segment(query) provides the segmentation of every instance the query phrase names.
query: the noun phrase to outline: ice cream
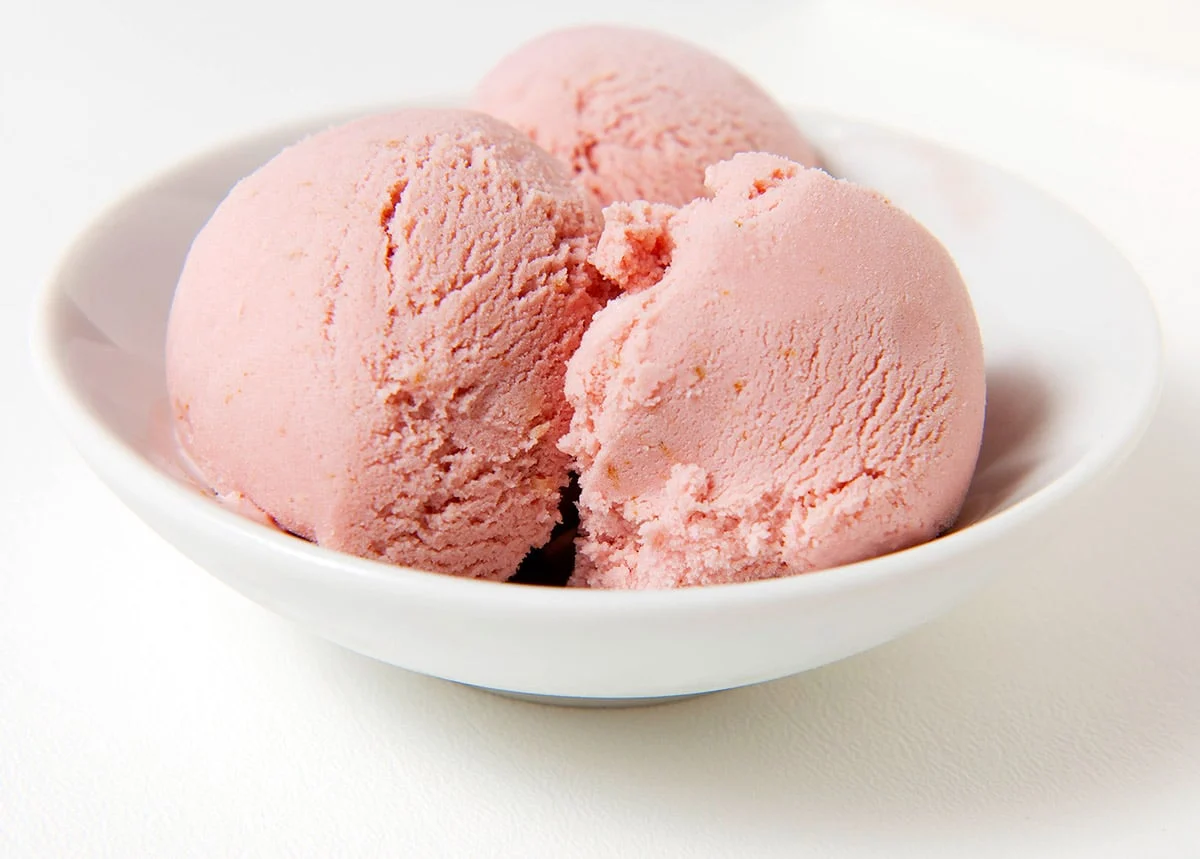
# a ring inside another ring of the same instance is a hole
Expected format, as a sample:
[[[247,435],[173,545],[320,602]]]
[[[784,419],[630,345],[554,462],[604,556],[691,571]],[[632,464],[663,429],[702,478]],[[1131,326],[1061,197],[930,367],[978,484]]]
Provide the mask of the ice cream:
[[[985,393],[980,335],[966,289],[949,255],[927,231],[876,193],[808,168],[818,157],[784,111],[748,78],[703,50],[652,32],[590,26],[542,36],[503,60],[479,86],[473,110],[407,110],[370,117],[310,136],[238,184],[195,239],[178,284],[167,336],[167,383],[182,452],[221,504],[327,547],[422,570],[480,578],[546,583],[574,568],[571,584],[599,588],[659,588],[754,580],[806,572],[893,551],[934,537],[955,521],[980,445]]]
[[[502,60],[478,85],[472,105],[514,125],[567,164],[579,183],[601,204],[639,199],[681,205],[702,194],[705,168],[740,151],[764,151],[779,154],[806,165],[815,165],[817,155],[784,110],[753,82],[723,60],[695,46],[652,32],[622,27],[594,26],[553,32],[533,40]]]
[[[565,390],[575,413],[562,447],[576,458],[580,476],[581,537],[574,584],[606,588],[656,588],[746,581],[810,571],[898,550],[935,537],[955,521],[980,449],[985,393],[981,338],[966,288],[949,254],[919,223],[873,192],[772,155],[742,154],[708,169],[706,182],[713,195],[679,209],[643,203],[617,204],[605,210],[606,228],[592,261],[628,291],[598,313],[569,364]]]
[[[194,241],[178,285],[166,338],[168,385],[181,446],[216,492],[262,511],[282,527],[327,547],[432,571],[492,579],[510,577],[529,548],[545,543],[558,517],[560,490],[568,480],[568,458],[556,445],[570,421],[562,389],[566,363],[602,298],[603,286],[586,260],[601,223],[594,203],[569,182],[560,164],[507,124],[477,113],[449,110],[408,110],[364,119],[312,136],[285,151],[235,187]]]

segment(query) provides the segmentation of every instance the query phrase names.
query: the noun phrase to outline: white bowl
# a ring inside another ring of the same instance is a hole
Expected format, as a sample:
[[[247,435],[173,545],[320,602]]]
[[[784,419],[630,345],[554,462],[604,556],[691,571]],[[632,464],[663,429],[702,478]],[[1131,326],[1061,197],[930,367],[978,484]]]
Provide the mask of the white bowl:
[[[1036,549],[1025,532],[1043,513],[1094,480],[1128,453],[1151,416],[1161,378],[1159,331],[1151,304],[1131,266],[1081,218],[1003,172],[894,132],[824,116],[803,114],[798,119],[822,148],[834,173],[877,187],[937,233],[959,262],[976,304],[987,351],[989,402],[983,454],[957,530],[931,543],[866,562],[780,580],[669,591],[611,592],[480,582],[390,566],[323,549],[228,512],[188,481],[171,442],[163,368],[164,328],[175,282],[190,241],[232,184],[304,132],[330,124],[328,119],[262,134],[191,161],[121,202],[82,236],[41,298],[33,344],[47,390],[66,429],[87,461],[122,500],[178,549],[245,596],[341,645],[413,671],[509,693],[591,702],[683,696],[760,682],[810,669],[881,644],[945,612],[987,579]]]

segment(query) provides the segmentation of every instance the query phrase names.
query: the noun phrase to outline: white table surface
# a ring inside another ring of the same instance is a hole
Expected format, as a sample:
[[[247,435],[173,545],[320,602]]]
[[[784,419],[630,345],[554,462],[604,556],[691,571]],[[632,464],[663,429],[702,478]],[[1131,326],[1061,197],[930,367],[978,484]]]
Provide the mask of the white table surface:
[[[569,711],[517,703],[389,668],[308,636],[221,586],[148,531],[85,468],[49,419],[29,370],[26,341],[30,298],[74,235],[112,201],[155,172],[228,137],[302,114],[466,89],[504,50],[541,28],[587,18],[548,2],[407,4],[359,0],[320,7],[244,0],[178,5],[136,0],[5,3],[0,32],[0,361],[11,394],[0,409],[0,856],[477,856],[1200,857],[1200,510],[1192,484],[1200,483],[1200,84],[1200,16],[1189,3],[881,3],[763,3],[753,16],[725,3],[610,2],[607,17],[666,27],[725,52],[786,100],[903,127],[998,162],[1071,203],[1117,243],[1143,274],[1161,310],[1169,367],[1162,408],[1143,446],[1121,472],[1049,521],[1038,563],[1012,573],[949,616],[891,645],[804,676],[670,706],[635,711]]]

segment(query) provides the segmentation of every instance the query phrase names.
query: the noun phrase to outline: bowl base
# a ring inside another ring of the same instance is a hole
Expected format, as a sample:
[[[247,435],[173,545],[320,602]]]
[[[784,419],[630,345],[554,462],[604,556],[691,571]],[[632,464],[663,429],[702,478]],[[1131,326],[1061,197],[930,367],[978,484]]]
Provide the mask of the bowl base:
[[[647,707],[680,702],[716,693],[704,692],[657,697],[625,698],[600,698],[544,695],[502,690],[468,684],[460,684],[482,691],[503,697],[527,702],[561,707],[595,709],[605,709]]]

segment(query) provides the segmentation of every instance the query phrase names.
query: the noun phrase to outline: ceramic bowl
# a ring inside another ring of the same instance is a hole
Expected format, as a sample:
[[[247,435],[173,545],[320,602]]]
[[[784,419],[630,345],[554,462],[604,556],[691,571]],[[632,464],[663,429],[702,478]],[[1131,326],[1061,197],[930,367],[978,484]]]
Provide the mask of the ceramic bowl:
[[[947,611],[991,576],[1002,574],[1038,549],[1031,528],[1047,511],[1085,488],[1127,454],[1149,420],[1161,381],[1160,338],[1153,307],[1135,272],[1109,243],[1076,214],[1004,172],[902,134],[825,115],[798,114],[798,120],[824,152],[831,172],[877,187],[936,233],[958,261],[976,306],[985,341],[989,394],[984,446],[966,507],[956,529],[931,543],[865,562],[778,580],[667,591],[613,592],[482,582],[391,566],[327,550],[235,515],[190,482],[172,445],[164,378],[164,330],[175,283],[191,240],[232,184],[305,132],[331,124],[329,117],[244,139],[188,162],[120,202],[80,238],[41,297],[32,341],[45,386],[63,424],[87,462],[125,503],[184,554],[248,598],[347,648],[413,671],[503,692],[571,703],[632,703],[714,691],[778,678],[831,662],[886,642]]]

